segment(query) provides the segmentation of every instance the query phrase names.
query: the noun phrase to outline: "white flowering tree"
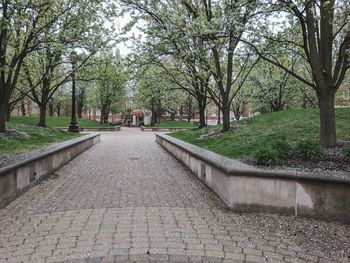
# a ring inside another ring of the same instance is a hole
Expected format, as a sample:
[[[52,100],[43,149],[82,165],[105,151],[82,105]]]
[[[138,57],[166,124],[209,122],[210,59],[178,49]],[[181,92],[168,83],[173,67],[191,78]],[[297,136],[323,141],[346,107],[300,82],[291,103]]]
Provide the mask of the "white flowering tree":
[[[206,126],[205,115],[205,110],[207,103],[209,81],[211,74],[206,64],[209,53],[200,35],[196,34],[190,29],[191,19],[188,15],[188,11],[183,3],[178,4],[176,1],[147,1],[123,0],[121,1],[128,10],[132,12],[138,12],[134,15],[147,23],[144,29],[144,33],[147,37],[140,50],[145,62],[161,68],[165,74],[170,77],[170,81],[174,84],[172,89],[182,89],[195,99],[198,105],[199,119],[199,128]]]
[[[79,39],[88,38],[95,34],[99,30],[98,21],[101,13],[108,5],[108,10],[115,5],[112,3],[106,4],[108,0],[102,1],[72,0],[3,0],[0,4],[0,133],[6,130],[6,123],[5,116],[11,103],[11,99],[18,88],[18,82],[21,77],[21,74],[26,75],[23,71],[23,66],[27,59],[36,52],[42,52],[37,55],[49,62],[45,64],[45,76],[41,75],[35,81],[32,77],[34,87],[45,85],[45,82],[49,82],[48,78],[51,74],[52,65],[60,64],[58,58],[63,56],[62,51],[67,45],[75,42]]]
[[[274,0],[269,2],[269,9],[265,12],[283,14],[286,19],[279,17],[278,20],[283,20],[282,31],[278,30],[266,30],[262,28],[255,30],[245,42],[253,48],[260,57],[284,70],[307,86],[313,89],[317,95],[320,112],[320,141],[325,146],[334,146],[336,143],[336,127],[334,102],[336,93],[343,81],[350,64],[350,2],[341,0],[307,0],[303,1],[295,0]],[[279,45],[289,52],[291,50],[301,58],[308,66],[309,73],[307,76],[285,66],[280,60],[280,56],[267,47]]]
[[[177,70],[188,83],[184,84],[173,78],[174,82],[195,97],[198,102],[200,117],[200,127],[205,126],[205,109],[207,102],[208,94],[218,106],[223,113],[223,132],[230,128],[230,105],[245,81],[250,71],[255,64],[254,55],[247,53],[240,45],[240,39],[244,33],[255,14],[259,5],[258,1],[245,0],[235,1],[217,1],[205,0],[201,1],[185,0],[179,2],[173,1],[148,1],[120,0],[132,10],[137,10],[141,17],[146,23],[145,35],[147,36],[145,45],[155,47],[157,57],[166,55],[175,61],[173,70]],[[237,59],[242,67],[233,67]]]

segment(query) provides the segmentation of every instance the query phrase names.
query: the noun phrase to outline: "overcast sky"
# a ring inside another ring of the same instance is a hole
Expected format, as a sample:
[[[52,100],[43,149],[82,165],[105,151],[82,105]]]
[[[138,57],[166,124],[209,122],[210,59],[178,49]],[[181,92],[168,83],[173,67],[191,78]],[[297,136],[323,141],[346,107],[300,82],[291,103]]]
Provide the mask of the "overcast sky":
[[[131,19],[130,15],[126,14],[122,17],[119,17],[115,19],[115,23],[117,30],[117,31],[121,32],[123,27],[129,22],[131,21]],[[132,44],[132,41],[126,41],[118,44],[117,43],[117,47],[120,51],[120,53],[123,57],[124,56],[132,52],[131,48]],[[130,37],[133,35],[137,36],[136,37],[141,35],[141,32],[138,30],[136,25],[135,25],[130,32],[128,32],[127,36]]]
[[[282,26],[280,23],[286,20],[286,16],[283,12],[279,17],[270,17],[269,19],[271,22],[270,26],[272,30],[272,31],[276,32],[280,30]],[[131,21],[131,17],[130,15],[126,13],[123,17],[118,17],[114,19],[114,24],[117,30],[117,31],[122,32],[122,28],[129,22]],[[125,56],[131,53],[132,51],[132,45],[133,45],[132,41],[126,41],[118,44],[117,43],[117,48],[119,49],[121,56]],[[130,32],[128,32],[127,36],[130,37],[134,35],[137,37],[141,35],[142,37],[142,32],[136,28],[142,26],[142,23],[138,23],[138,24],[134,26]],[[111,23],[107,22],[107,27],[109,23],[110,24]]]

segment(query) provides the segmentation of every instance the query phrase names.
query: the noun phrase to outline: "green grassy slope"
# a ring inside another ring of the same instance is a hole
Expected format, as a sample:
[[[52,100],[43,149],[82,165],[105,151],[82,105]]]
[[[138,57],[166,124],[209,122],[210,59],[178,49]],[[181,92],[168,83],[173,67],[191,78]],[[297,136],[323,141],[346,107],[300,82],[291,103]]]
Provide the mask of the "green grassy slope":
[[[165,128],[195,128],[198,127],[194,124],[190,122],[177,120],[171,121],[173,120],[166,120],[161,122],[154,125],[154,127]]]
[[[265,114],[260,116],[240,121],[238,124],[247,125],[238,130],[224,134],[214,138],[204,139],[199,139],[200,135],[206,133],[212,129],[219,129],[221,126],[210,127],[200,130],[178,132],[170,134],[172,136],[193,144],[234,159],[241,159],[252,154],[257,149],[270,145],[278,139],[282,139],[286,140],[293,145],[302,140],[307,139],[318,141],[320,128],[319,121],[319,110],[315,109],[310,109],[306,110],[292,110],[274,113]],[[350,140],[350,108],[336,109],[337,127],[337,138],[342,139]]]
[[[63,131],[58,129],[48,128],[41,128],[24,124],[13,122],[7,124],[7,129],[13,129],[20,132],[24,133],[28,136],[21,138],[23,137],[10,137],[0,138],[0,153],[11,154],[16,154],[25,152],[37,149],[56,143],[64,141],[80,136],[80,134]]]
[[[48,127],[62,127],[62,128],[66,127],[68,128],[70,121],[70,117],[47,117],[46,123]],[[12,117],[10,121],[10,123],[22,124],[34,126],[37,125],[39,120],[37,116],[20,116],[18,117]],[[105,127],[109,125],[107,124],[100,124],[99,122],[91,120],[77,119],[79,127],[86,128],[101,127]]]

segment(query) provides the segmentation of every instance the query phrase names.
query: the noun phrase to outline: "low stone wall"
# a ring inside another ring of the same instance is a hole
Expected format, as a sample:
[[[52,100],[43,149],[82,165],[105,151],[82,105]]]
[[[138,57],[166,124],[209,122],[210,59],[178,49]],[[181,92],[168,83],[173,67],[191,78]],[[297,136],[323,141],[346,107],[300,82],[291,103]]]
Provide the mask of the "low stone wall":
[[[119,131],[121,130],[121,126],[110,126],[112,127],[108,127],[92,128],[79,128],[80,131],[84,131],[85,133],[85,131],[89,132],[98,131]]]
[[[51,174],[92,146],[100,141],[100,134],[91,134],[57,144],[57,146],[51,147],[48,151],[41,153],[34,157],[0,169],[0,208],[2,208],[17,197],[29,189],[29,188],[43,180],[49,175]]]
[[[107,131],[119,131],[121,130],[121,126],[112,126],[110,127],[93,127],[89,128],[83,127],[79,127],[79,129],[78,130],[82,132],[90,132]],[[68,130],[68,128],[58,128],[64,130]]]
[[[192,128],[170,128],[172,127],[168,128],[154,127],[149,127],[141,126],[141,131],[145,131],[160,132],[168,132],[183,131],[191,129],[194,129]]]
[[[204,149],[176,139],[164,134],[156,134],[156,141],[192,171],[197,177],[217,194],[230,209],[237,211],[264,212],[269,212],[299,216],[305,216],[330,220],[334,220],[350,224],[350,179],[342,179],[312,174],[302,173],[292,170],[271,170],[259,169],[237,161],[225,157]]]

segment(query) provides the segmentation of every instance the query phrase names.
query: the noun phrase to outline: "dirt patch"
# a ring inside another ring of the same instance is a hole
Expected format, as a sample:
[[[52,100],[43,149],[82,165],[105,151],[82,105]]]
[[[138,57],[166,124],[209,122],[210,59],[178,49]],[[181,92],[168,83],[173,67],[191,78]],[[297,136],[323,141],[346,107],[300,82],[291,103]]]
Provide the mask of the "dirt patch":
[[[323,156],[320,160],[316,161],[309,161],[293,159],[288,159],[282,162],[282,165],[289,167],[296,168],[299,170],[303,170],[307,172],[326,175],[334,177],[346,178],[350,178],[350,160],[346,159],[346,158],[343,152],[343,145],[338,145],[338,146],[331,148],[325,150]]]
[[[277,166],[268,167],[262,166],[258,166],[259,168],[264,169],[275,169],[294,170],[300,172],[312,174],[320,174],[331,177],[342,178],[350,178],[350,160],[347,159],[344,154],[344,146],[349,145],[350,142],[346,141],[339,141],[336,147],[329,148],[325,150],[321,159],[320,160],[310,161],[296,158],[292,156],[279,161],[281,163]],[[252,165],[257,166],[255,162],[252,157],[248,157],[243,160],[243,162]]]
[[[0,135],[0,139],[13,138],[24,138],[26,139],[31,137],[27,134],[28,133],[18,131],[14,129],[8,129],[4,132],[1,132]]]

